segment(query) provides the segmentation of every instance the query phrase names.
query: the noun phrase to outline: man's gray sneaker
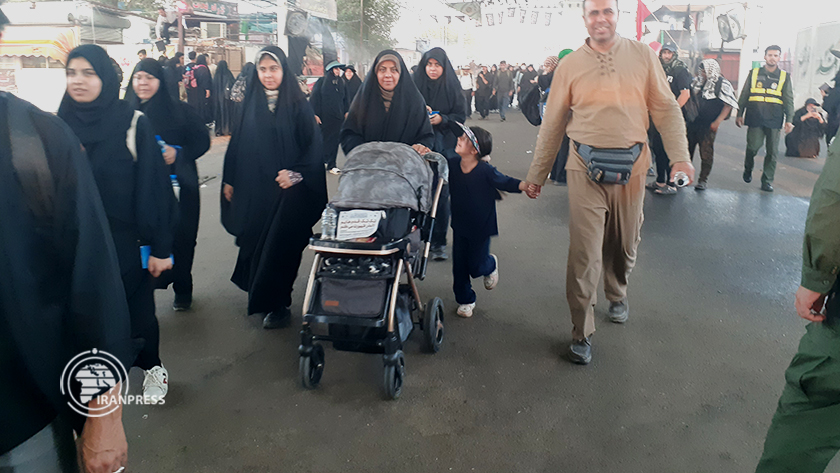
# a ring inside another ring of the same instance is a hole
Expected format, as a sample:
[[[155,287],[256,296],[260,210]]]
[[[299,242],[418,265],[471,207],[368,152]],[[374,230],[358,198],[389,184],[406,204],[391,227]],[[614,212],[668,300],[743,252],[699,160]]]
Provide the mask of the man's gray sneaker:
[[[569,347],[568,356],[570,361],[577,364],[585,365],[590,363],[592,358],[591,353],[591,337],[584,338],[586,339],[573,341]]]
[[[611,322],[616,323],[624,323],[628,320],[629,314],[629,305],[626,299],[616,302],[611,302],[609,309],[609,318]]]

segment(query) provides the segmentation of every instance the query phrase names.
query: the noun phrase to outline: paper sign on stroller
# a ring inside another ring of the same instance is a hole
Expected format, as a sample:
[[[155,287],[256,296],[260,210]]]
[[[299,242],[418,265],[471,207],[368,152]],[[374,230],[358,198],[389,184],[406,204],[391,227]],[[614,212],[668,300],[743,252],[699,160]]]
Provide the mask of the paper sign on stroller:
[[[377,210],[357,210],[340,211],[338,221],[336,239],[340,241],[345,241],[360,238],[364,238],[369,237],[377,231],[383,211]]]

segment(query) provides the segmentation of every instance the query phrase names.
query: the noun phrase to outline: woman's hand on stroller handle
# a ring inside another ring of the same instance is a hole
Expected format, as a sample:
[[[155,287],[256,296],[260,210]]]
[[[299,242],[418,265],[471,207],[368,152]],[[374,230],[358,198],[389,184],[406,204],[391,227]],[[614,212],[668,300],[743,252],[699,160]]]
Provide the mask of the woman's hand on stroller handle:
[[[422,156],[426,154],[431,152],[431,149],[421,144],[415,144],[411,146],[411,147]]]

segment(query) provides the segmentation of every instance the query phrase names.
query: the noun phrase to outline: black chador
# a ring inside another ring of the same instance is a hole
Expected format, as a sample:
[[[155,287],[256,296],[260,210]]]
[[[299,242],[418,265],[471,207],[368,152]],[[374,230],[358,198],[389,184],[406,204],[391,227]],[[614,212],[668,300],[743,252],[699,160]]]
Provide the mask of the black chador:
[[[233,116],[233,103],[231,100],[230,95],[235,79],[229,69],[226,61],[223,60],[218,62],[217,67],[213,81],[213,87],[211,91],[211,99],[214,112],[215,136],[231,135]]]
[[[357,146],[367,142],[380,141],[399,142],[410,145],[420,144],[432,149],[434,145],[434,134],[428,116],[425,101],[411,78],[410,73],[400,55],[392,50],[386,50],[379,53],[360,90],[352,101],[348,115],[341,132],[341,145],[345,155]],[[384,90],[377,79],[377,68],[387,60],[396,63],[400,75],[396,87],[391,91]]]
[[[213,79],[208,67],[206,56],[202,54],[197,57],[195,64],[191,65],[191,70],[194,80],[189,83],[184,82],[187,94],[187,102],[195,108],[201,118],[208,124],[212,122],[213,118],[213,111],[211,99],[208,94],[212,89],[213,83]]]
[[[242,120],[233,134],[224,161],[222,205],[222,220],[227,230],[236,237],[236,243],[240,249],[232,280],[237,286],[249,293],[248,313],[281,313],[285,316],[289,315],[292,288],[304,250],[311,235],[312,226],[318,221],[327,201],[326,184],[321,149],[321,138],[312,109],[300,88],[282,50],[270,45],[259,52],[255,64],[275,62],[283,67],[283,78],[278,90],[267,90],[260,81],[258,73],[251,74],[245,90]],[[283,190],[275,180],[282,169],[299,173],[304,180]],[[229,202],[225,195],[227,187],[232,185],[232,196]]]
[[[315,115],[320,119],[324,145],[323,149],[324,153],[323,160],[329,170],[336,168],[336,161],[342,124],[349,107],[349,99],[344,80],[341,76],[341,64],[335,61],[328,65],[324,76],[318,79],[313,88],[310,100]]]
[[[86,151],[111,229],[130,311],[133,337],[146,341],[134,365],[146,370],[161,364],[158,354],[159,334],[153,295],[152,277],[142,266],[140,245],[150,245],[152,256],[161,259],[169,258],[172,252],[172,230],[177,211],[170,179],[159,147],[154,138],[155,133],[148,118],[141,116],[136,120],[135,153],[128,148],[127,141],[135,111],[129,103],[118,98],[120,84],[106,52],[97,45],[81,45],[68,54],[68,64],[76,57],[84,58],[91,64],[102,83],[101,93],[93,102],[78,103],[66,92],[57,113],[73,130]]]
[[[129,315],[110,229],[88,161],[72,131],[59,119],[10,94],[0,92],[0,249],[0,274],[4,275],[0,291],[0,425],[4,426],[0,436],[0,454],[7,452],[26,441],[54,420],[58,414],[71,414],[67,397],[62,395],[57,382],[70,359],[81,352],[95,348],[113,354],[128,367],[134,359],[129,329]],[[73,417],[73,425],[80,434],[85,418],[80,415]],[[75,464],[75,449],[70,443],[69,463]],[[56,446],[65,443],[57,439]]]
[[[441,153],[448,149],[454,149],[457,143],[457,138],[452,130],[454,122],[463,123],[466,118],[466,105],[459,80],[444,49],[437,47],[426,52],[421,58],[414,76],[414,81],[423,96],[428,107],[439,115],[441,121],[433,126],[435,137],[432,150]],[[431,241],[435,256],[439,258],[445,248],[450,215],[449,186],[445,185],[438,203],[437,212],[438,220],[435,226]],[[427,72],[427,66],[434,59],[443,69],[442,74],[435,79],[430,78]]]
[[[167,92],[168,83],[165,71],[154,61],[147,58],[141,61],[135,69],[135,73],[142,71],[151,75],[160,81],[159,89],[153,97],[146,101],[141,101],[130,87],[126,94],[126,99],[137,109],[143,112],[150,121],[155,134],[160,137],[167,145],[180,147],[174,163],[169,166],[169,175],[176,175],[179,187],[179,209],[173,244],[174,266],[172,270],[162,274],[158,281],[157,288],[164,288],[171,284],[182,305],[176,304],[177,309],[187,309],[191,300],[193,283],[191,273],[194,257],[199,221],[200,204],[198,174],[196,160],[210,149],[210,138],[206,126],[193,108],[185,103],[173,100]]]
[[[428,51],[422,56],[414,76],[414,80],[426,103],[433,112],[438,112],[441,118],[441,122],[433,127],[435,134],[435,145],[432,149],[437,152],[441,152],[445,149],[454,149],[458,138],[452,133],[450,124],[452,121],[463,123],[466,118],[466,107],[460,83],[453,67],[444,49],[437,47]],[[437,61],[443,68],[443,74],[433,81],[427,74],[426,67],[430,59]]]
[[[344,79],[345,77],[345,83],[347,88],[348,102],[352,103],[352,101],[358,91],[362,85],[362,81],[353,65],[348,65],[345,70]],[[347,78],[347,70],[352,71],[352,78],[348,80]]]

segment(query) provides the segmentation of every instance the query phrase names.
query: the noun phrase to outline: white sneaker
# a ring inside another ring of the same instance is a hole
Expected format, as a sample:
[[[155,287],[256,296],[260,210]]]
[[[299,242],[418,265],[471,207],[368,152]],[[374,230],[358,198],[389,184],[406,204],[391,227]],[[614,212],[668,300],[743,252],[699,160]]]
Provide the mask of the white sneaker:
[[[476,305],[474,302],[469,304],[460,304],[457,310],[457,315],[464,318],[469,318],[473,315],[473,311]]]
[[[329,172],[334,175],[338,175],[341,174],[341,170],[339,168],[335,167],[331,169],[330,168]]]
[[[166,396],[168,389],[168,371],[161,365],[145,371],[145,375],[143,385],[143,390],[144,402],[151,404],[155,404]]]
[[[491,274],[484,277],[484,286],[486,290],[490,290],[494,289],[497,285],[499,280],[499,265],[497,256],[493,254],[489,255],[495,260],[495,269]]]

